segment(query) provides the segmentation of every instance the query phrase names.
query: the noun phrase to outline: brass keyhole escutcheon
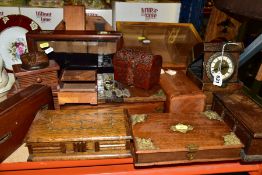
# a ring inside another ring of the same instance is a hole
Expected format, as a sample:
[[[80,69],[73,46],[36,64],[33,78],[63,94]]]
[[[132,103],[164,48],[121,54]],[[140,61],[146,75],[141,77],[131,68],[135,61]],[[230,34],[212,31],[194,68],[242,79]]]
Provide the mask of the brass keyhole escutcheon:
[[[199,146],[195,144],[190,144],[186,146],[188,153],[187,151],[186,156],[187,160],[191,160],[195,159],[196,154],[199,148]]]

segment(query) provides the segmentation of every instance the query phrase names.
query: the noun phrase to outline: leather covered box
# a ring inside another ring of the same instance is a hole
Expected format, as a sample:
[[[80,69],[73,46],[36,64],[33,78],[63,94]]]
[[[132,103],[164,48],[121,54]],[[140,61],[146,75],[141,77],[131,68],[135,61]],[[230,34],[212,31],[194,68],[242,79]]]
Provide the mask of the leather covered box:
[[[155,55],[161,55],[163,61],[162,66],[163,68],[182,69],[186,69],[187,65],[192,61],[192,48],[197,44],[202,42],[202,40],[198,33],[192,24],[163,23],[151,22],[121,22],[116,23],[117,30],[123,33],[123,47],[142,47],[150,51]]]
[[[132,126],[132,133],[133,139],[132,148],[135,167],[136,166],[150,166],[157,165],[178,164],[185,163],[189,164],[199,162],[225,161],[236,160],[240,160],[240,151],[243,146],[239,139],[234,134],[230,128],[226,124],[226,123],[219,118],[213,118],[206,114],[200,113],[169,113],[159,114],[155,113],[154,114],[130,115],[130,122]]]
[[[185,72],[181,71],[176,71],[176,75],[170,75],[166,73],[160,75],[160,84],[166,94],[167,98],[166,103],[166,112],[172,112],[170,113],[179,112],[201,112],[205,110],[206,97],[202,91],[186,76]]]
[[[251,98],[247,96],[242,92],[236,92],[231,94],[227,93],[214,93],[214,99],[212,109],[222,116],[225,122],[232,128],[235,133],[241,140],[245,147],[241,153],[241,157],[244,161],[249,162],[262,161],[262,107],[254,102]]]
[[[111,158],[122,158],[131,156],[129,148],[129,141],[131,138],[127,124],[127,117],[123,110],[108,110],[110,109],[98,110],[68,110],[52,111],[50,110],[40,111],[35,118],[34,122],[32,124],[25,140],[29,150],[29,161],[62,160],[96,159]]]
[[[114,79],[122,83],[129,85],[133,85],[137,87],[145,89],[149,89],[155,85],[159,84],[160,72],[162,65],[162,57],[158,55],[154,55],[150,52],[142,48],[124,48],[116,52],[113,59],[114,71]]]

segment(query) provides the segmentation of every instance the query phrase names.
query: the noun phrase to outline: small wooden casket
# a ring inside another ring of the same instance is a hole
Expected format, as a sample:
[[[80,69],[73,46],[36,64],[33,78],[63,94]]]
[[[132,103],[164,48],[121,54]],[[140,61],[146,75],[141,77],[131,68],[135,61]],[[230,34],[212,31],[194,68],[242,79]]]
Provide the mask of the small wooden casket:
[[[92,159],[115,158],[122,158],[131,156],[129,148],[129,141],[131,137],[127,128],[126,115],[123,110],[68,110],[54,111],[48,110],[40,111],[33,122],[25,140],[29,150],[29,161],[66,160]]]
[[[166,112],[176,113],[177,112],[200,112],[204,111],[205,107],[206,97],[202,91],[186,76],[185,72],[181,71],[176,71],[176,75],[170,75],[166,73],[165,74],[161,74],[160,79],[160,84],[163,89],[165,92],[167,97],[166,104]]]
[[[149,89],[155,85],[159,83],[160,74],[162,63],[162,57],[159,55],[154,55],[151,53],[142,48],[124,48],[118,51],[117,51],[113,59],[114,71],[114,78],[115,80],[128,85],[133,85],[136,87],[145,89]]]
[[[153,114],[131,115],[130,118],[130,123],[132,123],[132,131],[133,139],[132,148],[135,166],[145,166],[160,165],[184,163],[204,162],[217,161],[236,160],[240,159],[240,151],[243,146],[240,141],[229,128],[224,121],[220,120],[220,118],[212,119],[201,113],[169,113],[159,114],[155,113]]]
[[[97,104],[97,88],[96,90],[97,82],[97,74],[96,70],[63,70],[62,76],[61,77],[60,90],[58,93],[58,99],[59,105],[63,105],[67,103],[84,103]]]
[[[241,158],[245,161],[249,162],[254,161],[262,161],[262,107],[257,104],[247,96],[240,92],[236,92],[231,94],[219,93],[215,93],[213,102],[212,109],[222,116],[225,122],[232,128],[236,135],[240,138],[242,142],[245,146],[244,150],[241,153]]]

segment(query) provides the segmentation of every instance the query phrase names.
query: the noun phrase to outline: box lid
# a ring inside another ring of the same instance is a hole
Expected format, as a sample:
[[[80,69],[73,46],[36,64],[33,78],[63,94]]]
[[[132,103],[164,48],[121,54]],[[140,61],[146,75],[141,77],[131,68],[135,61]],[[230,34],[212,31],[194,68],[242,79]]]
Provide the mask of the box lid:
[[[224,105],[227,110],[229,110],[236,120],[242,124],[246,129],[247,132],[253,136],[251,137],[258,138],[262,138],[262,107],[256,103],[250,98],[243,93],[241,92],[236,92],[231,94],[221,93],[215,93],[214,96],[220,100]]]
[[[224,151],[235,149],[239,152],[235,156],[239,156],[240,150],[243,146],[239,139],[233,134],[227,125],[221,120],[210,119],[202,113],[168,113],[160,114],[153,114],[131,115],[132,131],[134,142],[134,152],[136,156],[140,155],[140,159],[136,159],[136,164],[142,166],[146,165],[167,164],[181,162],[184,158],[184,163],[203,161],[203,159],[207,161],[218,158],[226,160],[230,154],[228,154]],[[185,160],[187,153],[193,153],[194,151],[196,158]],[[234,136],[234,142],[227,142],[227,136]],[[208,155],[208,150],[216,150],[212,155]],[[173,153],[177,153],[177,156],[172,157],[167,155]],[[166,158],[161,157],[162,153],[166,153]],[[224,157],[219,157],[221,153]],[[204,155],[200,152],[205,151]]]
[[[40,111],[37,115],[27,135],[26,140],[27,143],[44,142],[68,142],[73,141],[116,140],[124,140],[131,139],[126,123],[126,117],[123,110],[96,109],[95,109],[93,110],[70,110],[52,111],[50,110]]]
[[[123,32],[124,46],[127,47],[137,47],[141,46],[146,48],[151,51],[155,55],[161,55],[163,60],[162,67],[181,68],[185,69],[192,59],[192,47],[198,43],[202,42],[202,40],[192,24],[186,24],[164,23],[156,23],[134,22],[117,22],[117,30]],[[146,40],[146,43],[143,43],[143,40]]]

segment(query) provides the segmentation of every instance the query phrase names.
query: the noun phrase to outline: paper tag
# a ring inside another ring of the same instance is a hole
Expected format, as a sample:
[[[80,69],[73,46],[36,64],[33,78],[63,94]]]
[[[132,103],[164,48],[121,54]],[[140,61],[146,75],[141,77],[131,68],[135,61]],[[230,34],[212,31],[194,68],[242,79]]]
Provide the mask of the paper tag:
[[[214,76],[213,85],[220,86],[222,86],[223,81],[222,80],[222,74],[220,71],[214,74]]]
[[[51,47],[50,47],[44,51],[46,52],[44,53],[48,54],[54,51],[55,50]]]
[[[40,44],[40,48],[43,48],[41,49],[48,47],[49,47],[49,43],[45,42],[47,43],[42,43]]]

